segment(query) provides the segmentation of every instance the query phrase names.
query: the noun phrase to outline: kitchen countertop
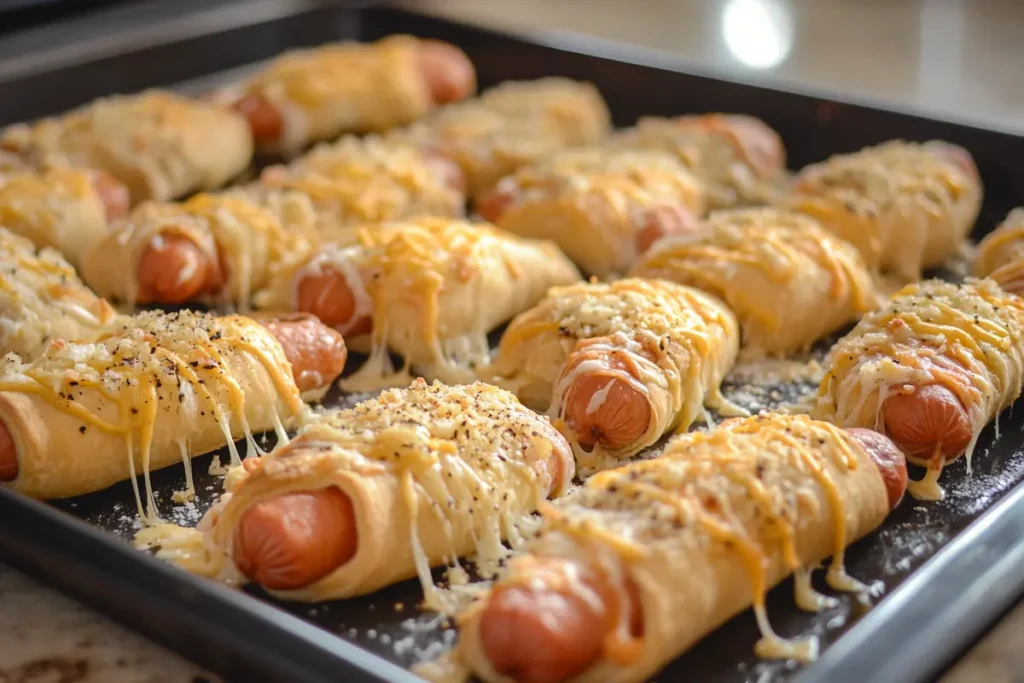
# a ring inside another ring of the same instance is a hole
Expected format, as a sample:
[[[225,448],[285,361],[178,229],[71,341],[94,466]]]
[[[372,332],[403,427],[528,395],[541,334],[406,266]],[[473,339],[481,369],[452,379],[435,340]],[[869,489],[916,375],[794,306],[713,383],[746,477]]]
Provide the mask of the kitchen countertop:
[[[1018,84],[1024,65],[1020,36],[1024,34],[1024,3],[1001,0],[586,0],[407,0],[404,4],[494,26],[575,30],[609,39],[673,52],[710,72],[802,84],[863,97],[882,99],[949,117],[1024,132],[1024,89]],[[209,680],[199,669],[10,568],[0,564],[0,682],[5,683],[185,683]],[[942,683],[1010,683],[1024,676],[1024,605],[1016,607],[942,679]],[[20,43],[6,39],[0,51],[32,45],[32,35]]]

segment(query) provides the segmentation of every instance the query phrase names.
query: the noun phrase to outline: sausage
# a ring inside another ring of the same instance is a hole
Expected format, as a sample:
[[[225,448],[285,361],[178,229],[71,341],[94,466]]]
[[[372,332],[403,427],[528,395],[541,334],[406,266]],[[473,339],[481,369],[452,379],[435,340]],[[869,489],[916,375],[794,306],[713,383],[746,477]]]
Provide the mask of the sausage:
[[[942,142],[929,147],[941,158],[951,163],[959,169],[963,171],[972,179],[976,181],[980,180],[980,174],[973,158],[969,151],[958,145]]]
[[[343,492],[334,487],[312,491],[289,493],[257,503],[242,513],[236,528],[233,545],[234,564],[249,579],[271,590],[289,590],[302,588],[336,570],[356,554],[358,540],[355,513],[350,498]]]
[[[646,431],[652,417],[652,409],[646,392],[622,376],[623,372],[629,372],[631,363],[626,359],[624,350],[590,349],[585,347],[575,353],[567,363],[568,373],[576,373],[564,395],[564,420],[575,435],[579,444],[585,448],[596,444],[609,449],[622,448],[639,439]],[[600,363],[602,367],[579,371],[578,366],[585,361]]]
[[[244,96],[234,103],[233,109],[247,119],[254,141],[258,144],[270,144],[279,140],[284,130],[285,124],[283,116],[276,105],[259,93],[251,93]]]
[[[19,471],[19,465],[17,449],[12,436],[9,430],[2,420],[0,420],[0,482],[10,482],[17,478]]]
[[[199,246],[183,235],[158,235],[145,248],[140,256],[137,269],[139,303],[181,304],[193,300],[198,296],[219,289],[223,281],[220,265],[212,260]]]
[[[441,105],[463,100],[475,90],[476,82],[475,69],[469,58],[461,49],[447,42],[437,40],[421,39],[419,46],[419,62],[422,75],[435,104]]]
[[[862,428],[849,428],[845,430],[862,446],[878,469],[886,487],[890,510],[895,508],[902,498],[907,488],[908,476],[906,459],[903,453],[892,440],[880,433],[873,430]]]
[[[555,586],[549,578],[550,565],[575,562],[571,560],[549,560],[529,582],[498,586],[490,593],[479,620],[480,638],[484,653],[497,672],[519,683],[559,683],[583,673],[603,656],[608,637],[616,627],[620,607],[617,594],[603,577],[587,573],[580,584]],[[637,588],[631,581],[626,584],[628,600],[630,635],[636,638],[642,636],[643,622]]]
[[[316,316],[324,323],[349,335],[357,335],[366,334],[372,331],[372,318],[368,315],[362,316],[357,320],[352,320],[357,304],[355,296],[344,275],[333,268],[325,268],[319,272],[302,276],[297,285],[297,309]]]
[[[681,204],[665,204],[649,207],[643,214],[640,228],[635,237],[635,245],[637,254],[643,254],[657,241],[664,236],[694,231],[699,226],[698,221],[689,208]]]
[[[111,175],[103,171],[93,170],[90,174],[93,186],[105,209],[105,215],[108,223],[124,217],[128,212],[131,206],[131,199],[130,194],[126,186]]]
[[[785,152],[778,134],[759,119],[745,115],[729,114],[721,117],[739,145],[741,154],[761,177],[771,177],[783,167]]]
[[[236,528],[233,546],[234,561],[239,570],[251,580],[269,589],[289,590],[302,588],[335,570],[354,557],[359,545],[354,509],[348,495],[335,488],[312,491],[286,493],[262,502],[243,512]],[[551,491],[560,487],[560,464],[556,453],[550,464],[554,473]],[[250,467],[248,458],[244,463],[251,473],[263,462],[256,458]],[[568,445],[561,439],[561,446],[554,444],[568,452]]]
[[[497,223],[502,216],[520,199],[521,189],[513,179],[507,179],[500,182],[491,190],[482,195],[475,203],[476,212],[482,218],[492,223]]]
[[[934,384],[916,388],[913,392],[900,393],[888,397],[881,408],[886,433],[906,455],[923,459],[941,456],[945,462],[954,459],[965,451],[973,436],[973,430],[968,412],[956,394],[944,386]]]
[[[300,391],[305,392],[330,386],[343,371],[347,356],[347,350],[341,334],[317,320],[314,316],[301,315],[281,316],[261,322],[280,343],[288,360],[292,367],[293,376]]]

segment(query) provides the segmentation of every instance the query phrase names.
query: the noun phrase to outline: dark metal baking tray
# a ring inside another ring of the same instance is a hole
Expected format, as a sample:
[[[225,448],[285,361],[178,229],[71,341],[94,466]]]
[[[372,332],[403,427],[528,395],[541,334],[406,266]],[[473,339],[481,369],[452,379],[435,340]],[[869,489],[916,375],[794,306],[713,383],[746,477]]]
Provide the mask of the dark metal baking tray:
[[[507,35],[387,7],[357,7],[305,0],[259,1],[259,10],[247,13],[240,2],[227,14],[198,16],[192,26],[182,19],[159,40],[130,35],[106,39],[100,48],[69,47],[0,63],[0,124],[60,111],[100,95],[168,84],[196,90],[289,48],[345,38],[373,39],[397,31],[450,40],[462,46],[476,62],[482,87],[509,79],[561,75],[595,82],[608,98],[617,124],[630,124],[640,115],[716,111],[746,112],[763,118],[785,137],[792,168],[890,138],[947,139],[973,152],[987,189],[977,235],[988,231],[1013,205],[1024,201],[1024,137],[822,94],[718,79],[662,54],[564,34]],[[945,474],[949,496],[945,502],[924,504],[905,500],[878,532],[851,547],[847,561],[852,575],[884,583],[884,596],[871,608],[845,597],[839,607],[814,616],[795,610],[788,582],[772,592],[768,603],[773,624],[785,635],[817,633],[826,651],[818,662],[804,669],[782,662],[759,662],[751,655],[757,632],[750,613],[739,615],[670,666],[658,679],[725,682],[782,680],[910,683],[932,679],[1024,593],[1024,486],[1024,416],[1011,411],[1001,417],[1001,437],[994,441],[991,427],[981,438],[971,478],[960,461]],[[234,591],[190,576],[128,546],[135,518],[131,487],[126,482],[103,492],[46,505],[0,489],[0,557],[232,681],[368,681],[413,679],[402,667],[443,650],[457,634],[434,616],[414,609],[421,596],[416,582],[405,582],[365,598],[313,606],[279,603],[256,591]],[[180,521],[194,521],[200,511],[171,507],[169,493],[182,485],[182,472],[173,468],[154,475],[164,515]],[[740,402],[768,406],[792,396],[797,384],[754,390],[732,387]],[[197,483],[205,505],[219,488],[219,480],[204,474],[212,456],[196,459]]]

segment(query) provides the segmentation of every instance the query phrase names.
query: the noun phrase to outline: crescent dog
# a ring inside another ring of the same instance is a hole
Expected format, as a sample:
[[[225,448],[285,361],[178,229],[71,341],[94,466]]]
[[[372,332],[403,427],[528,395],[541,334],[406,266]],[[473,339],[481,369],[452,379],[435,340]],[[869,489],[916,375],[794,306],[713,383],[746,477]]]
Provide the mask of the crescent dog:
[[[479,378],[513,391],[529,408],[547,412],[572,445],[581,474],[585,475],[636,454],[671,430],[685,431],[698,417],[707,416],[705,404],[736,414],[743,412],[727,402],[718,391],[720,383],[735,361],[739,344],[739,328],[733,313],[717,299],[695,289],[659,280],[627,279],[609,283],[584,283],[551,289],[543,302],[515,318],[503,334],[494,362],[477,370]]]
[[[983,428],[1020,395],[1024,381],[1024,301],[1006,293],[992,280],[969,281],[963,286],[932,280],[903,287],[883,308],[868,315],[831,350],[828,371],[820,385],[817,405],[813,414],[844,427],[870,427],[887,434],[906,454],[908,459],[927,468],[925,479],[910,483],[910,491],[917,499],[940,500],[944,494],[937,482],[944,465],[966,454],[969,464],[976,440]]]
[[[441,608],[447,601],[431,579],[430,567],[448,564],[458,568],[457,558],[472,554],[478,572],[487,577],[509,553],[502,541],[518,547],[522,522],[546,498],[563,494],[574,476],[573,460],[567,443],[546,420],[526,409],[508,392],[481,383],[452,387],[417,379],[409,388],[389,390],[350,409],[325,412],[287,445],[262,458],[246,461],[246,473],[193,531],[174,527],[155,528],[139,535],[140,545],[160,544],[159,556],[175,560],[189,570],[232,583],[257,582],[283,599],[309,601],[341,599],[369,593],[400,580],[419,576],[430,607]]]
[[[476,203],[478,213],[504,230],[527,237],[553,239],[584,272],[602,277],[625,272],[640,254],[662,236],[687,232],[695,228],[697,215],[703,214],[703,193],[696,179],[674,156],[661,152],[609,151],[597,148],[566,151],[538,164],[525,167],[502,180]]]
[[[124,216],[129,209],[130,199],[127,189],[105,172],[68,169],[55,169],[44,173],[24,172],[0,173],[0,224],[12,232],[27,238],[39,247],[51,247],[61,252],[76,268],[87,250],[106,235],[110,223]]]
[[[668,151],[679,158],[702,182],[708,207],[714,209],[771,203],[778,193],[780,184],[785,174],[786,152],[780,136],[763,121],[750,116],[731,114],[684,115],[673,118],[643,117],[633,126],[613,135],[608,144],[614,148]]]
[[[939,265],[959,250],[975,223],[981,205],[982,185],[972,159],[967,151],[949,143],[934,141],[922,144],[892,141],[851,154],[836,155],[825,162],[809,166],[799,172],[789,193],[779,200],[783,205],[815,217],[825,227],[856,246],[870,268],[904,281],[919,280],[923,270]]]
[[[597,144],[608,136],[611,126],[610,113],[600,93],[593,85],[562,78],[545,78],[533,81],[510,81],[485,90],[478,98],[443,108],[412,126],[390,133],[389,137],[434,150],[457,162],[465,174],[469,195],[476,197],[491,189],[503,177],[526,165],[539,161],[567,148]]]
[[[395,35],[367,44],[347,42],[285,52],[247,82],[221,93],[218,98],[246,116],[258,151],[292,154],[313,143],[351,133],[378,132],[411,123],[440,105],[464,99],[475,91],[475,70],[469,59],[459,48],[446,42]]]
[[[200,194],[182,203],[163,203],[149,202],[139,206],[88,253],[83,261],[82,276],[99,294],[130,306],[138,304],[178,304],[197,302],[215,305],[230,302],[243,312],[249,309],[253,293],[268,283],[274,270],[293,259],[300,259],[312,250],[315,222],[314,211],[305,197],[294,192],[279,197],[281,204],[273,211],[247,197],[233,194]],[[284,225],[278,216],[288,216],[289,222]]]
[[[274,429],[285,440],[285,428],[295,424],[306,411],[300,395],[321,396],[345,364],[345,347],[339,335],[313,320],[280,320],[266,326],[240,315],[217,318],[206,314],[146,312],[121,321],[115,330],[94,343],[53,342],[40,357],[28,363],[8,354],[0,371],[0,440],[0,483],[37,499],[69,497],[101,489],[131,477],[142,517],[152,522],[156,514],[149,478],[150,471],[185,461],[187,482],[192,489],[188,458],[228,444],[234,464],[241,462],[233,442],[244,437],[256,449],[252,434]],[[134,477],[141,471],[146,481],[145,508]]]
[[[483,681],[526,683],[573,681],[628,683],[644,681],[736,614],[752,606],[761,636],[755,651],[764,658],[811,660],[817,655],[817,639],[787,640],[773,632],[765,605],[766,592],[791,573],[796,575],[796,604],[814,612],[835,602],[811,589],[810,574],[825,557],[832,556],[826,578],[835,590],[860,592],[868,589],[844,572],[844,548],[877,528],[901,497],[906,484],[906,462],[890,440],[867,430],[845,430],[801,416],[766,415],[726,421],[713,431],[682,435],[669,443],[663,456],[593,476],[578,495],[542,508],[544,523],[528,554],[513,559],[490,591],[458,618],[461,635],[456,657]]]
[[[13,125],[0,132],[0,147],[19,156],[35,167],[42,169],[65,166],[97,169],[105,172],[127,187],[133,204],[149,199],[164,201],[180,197],[195,191],[214,189],[226,183],[249,165],[252,155],[252,140],[244,118],[217,106],[164,91],[151,90],[138,94],[103,98],[58,117],[44,119],[34,123]]]
[[[240,190],[259,198],[266,205],[270,196],[286,191],[300,192],[311,200],[318,226],[329,231],[364,223],[397,220],[413,216],[462,217],[465,213],[465,181],[459,166],[445,157],[401,142],[385,140],[377,136],[358,137],[347,136],[334,143],[320,145],[288,166],[275,166],[264,170],[259,182]]]
[[[737,209],[717,211],[692,232],[662,238],[637,262],[630,273],[636,277],[658,278],[693,286],[713,294],[726,302],[739,318],[745,348],[762,354],[785,355],[807,350],[815,342],[883,303],[857,249],[825,230],[814,219],[783,209]]]
[[[355,375],[345,380],[347,389],[360,390],[408,384],[410,365],[420,373],[451,383],[473,380],[472,366],[488,361],[487,333],[539,301],[551,286],[579,281],[579,272],[552,243],[510,236],[486,224],[474,224],[452,219],[425,217],[358,230],[320,247],[317,254],[281,270],[270,286],[256,297],[257,305],[268,310],[295,310],[311,313],[343,333],[353,349],[370,353],[369,362]],[[389,350],[404,357],[407,366],[396,374],[390,365]]]
[[[1024,209],[1016,208],[1010,212],[1002,224],[984,238],[978,245],[973,268],[974,275],[981,278],[988,277],[997,282],[1007,292],[1024,297]]]
[[[0,227],[0,355],[13,352],[27,361],[41,354],[52,339],[92,341],[112,328],[119,317],[107,302],[94,294],[80,280],[71,265],[54,250],[47,248],[37,250],[31,242]]]

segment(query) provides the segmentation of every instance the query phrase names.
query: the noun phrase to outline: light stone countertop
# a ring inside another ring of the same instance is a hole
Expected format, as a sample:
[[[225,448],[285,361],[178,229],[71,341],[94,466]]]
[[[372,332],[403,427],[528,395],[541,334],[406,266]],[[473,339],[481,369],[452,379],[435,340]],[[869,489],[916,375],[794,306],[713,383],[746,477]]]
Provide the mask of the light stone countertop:
[[[703,67],[723,74],[754,75],[888,100],[944,115],[1024,131],[1024,89],[1019,78],[1024,69],[1024,3],[1013,0],[623,0],[408,0],[405,4],[494,26],[575,30],[611,39],[674,52]],[[207,680],[199,669],[6,566],[0,564],[0,683],[187,683]],[[943,683],[1010,683],[1024,679],[1024,605],[1017,607],[942,679]]]

